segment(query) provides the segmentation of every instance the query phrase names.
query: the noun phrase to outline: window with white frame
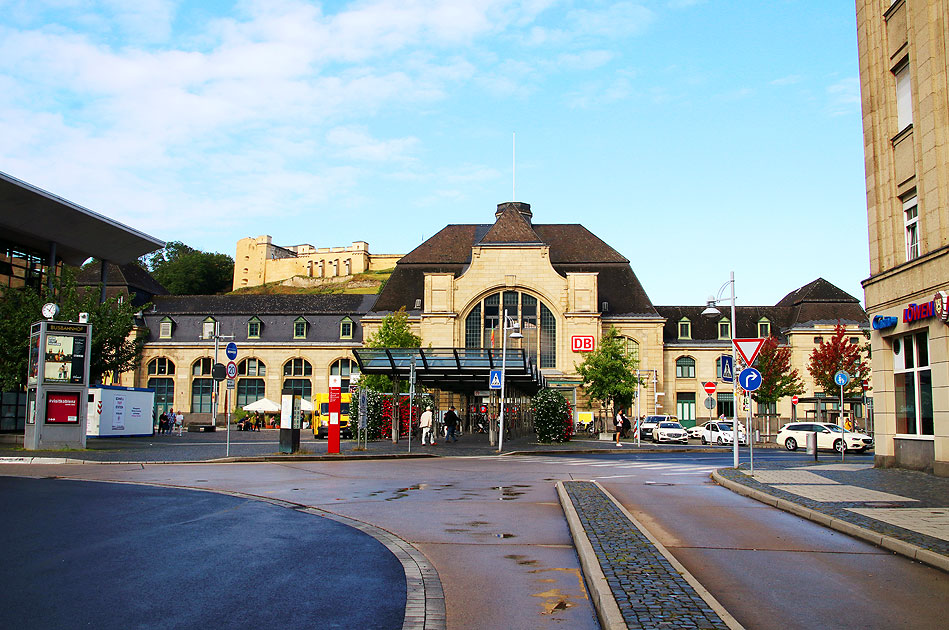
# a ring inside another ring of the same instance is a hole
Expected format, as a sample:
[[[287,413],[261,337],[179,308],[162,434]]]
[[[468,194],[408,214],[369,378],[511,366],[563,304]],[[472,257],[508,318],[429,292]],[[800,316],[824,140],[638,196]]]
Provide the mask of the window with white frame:
[[[758,338],[767,338],[771,336],[771,326],[770,321],[766,318],[761,318],[758,322]]]
[[[255,316],[248,320],[247,325],[247,335],[248,339],[259,339],[261,334],[262,324],[261,320]]]
[[[678,339],[691,339],[691,321],[687,318],[682,318],[678,323]]]
[[[917,197],[915,196],[903,202],[904,221],[906,240],[906,260],[910,261],[919,257],[919,237],[918,214],[918,208]]]
[[[731,326],[730,321],[726,318],[722,318],[718,323],[718,337],[720,340],[727,339],[731,339]]]
[[[340,339],[353,339],[353,320],[348,317],[344,317],[340,323]]]
[[[306,319],[301,316],[297,318],[294,322],[293,335],[294,339],[305,339],[307,335],[308,323]]]
[[[695,360],[690,357],[679,357],[676,361],[676,378],[695,378]]]
[[[896,433],[905,435],[934,436],[933,393],[931,368],[929,363],[928,330],[923,330],[894,339],[893,344],[894,362],[893,366],[896,407]]]
[[[166,317],[161,320],[159,327],[159,339],[169,339],[172,337],[173,327],[173,321],[170,317]]]
[[[215,328],[216,322],[213,317],[207,317],[204,321],[202,325],[202,337],[206,339],[212,339],[215,334]]]
[[[913,124],[912,96],[910,71],[908,62],[903,64],[898,68],[894,72],[896,83],[896,94],[897,114],[898,132],[901,132]]]

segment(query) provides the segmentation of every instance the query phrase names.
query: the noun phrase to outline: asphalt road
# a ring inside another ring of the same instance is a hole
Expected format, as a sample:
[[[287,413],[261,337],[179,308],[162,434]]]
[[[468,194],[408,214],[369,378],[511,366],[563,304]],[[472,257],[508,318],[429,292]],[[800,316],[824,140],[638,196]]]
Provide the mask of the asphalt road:
[[[40,629],[88,628],[126,630],[134,628],[315,628],[402,628],[405,600],[405,580],[401,563],[374,538],[333,521],[265,503],[212,493],[124,484],[0,477],[4,507],[0,520],[0,581],[3,585],[0,627]]]
[[[444,586],[448,628],[597,628],[554,487],[556,479],[597,479],[654,532],[746,628],[941,627],[949,616],[949,575],[745,498],[710,483],[710,470],[731,465],[731,452],[646,454],[625,448],[598,454],[444,458],[419,460],[167,465],[4,465],[0,474],[44,474],[221,489],[288,500],[371,523],[404,538],[425,554],[437,570]],[[756,451],[756,461],[811,463],[806,454],[773,450]],[[872,455],[847,455],[847,462],[872,462]],[[216,573],[212,555],[205,555],[203,570]],[[833,453],[820,454],[823,461],[838,461]],[[302,579],[295,568],[291,579]]]

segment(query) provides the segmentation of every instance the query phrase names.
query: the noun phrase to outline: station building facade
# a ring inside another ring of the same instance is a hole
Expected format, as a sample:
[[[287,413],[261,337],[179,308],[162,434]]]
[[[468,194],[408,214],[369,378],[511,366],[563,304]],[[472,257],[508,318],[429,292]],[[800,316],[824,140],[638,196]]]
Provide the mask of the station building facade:
[[[824,413],[837,403],[821,404],[822,392],[815,392],[805,369],[810,352],[842,322],[854,341],[862,341],[869,325],[858,300],[820,278],[792,292],[773,307],[739,306],[734,324],[726,314],[713,320],[702,317],[700,306],[654,306],[626,258],[580,224],[535,224],[529,203],[511,202],[498,204],[493,223],[448,225],[400,259],[380,295],[292,295],[155,296],[152,309],[142,315],[148,336],[145,358],[133,384],[161,388],[160,404],[194,414],[210,413],[214,329],[238,343],[238,376],[232,408],[266,397],[276,402],[286,389],[308,396],[327,390],[330,375],[349,376],[361,370],[355,354],[389,314],[404,309],[424,348],[457,349],[455,355],[483,351],[495,361],[515,321],[521,337],[508,339],[507,348],[517,350],[543,377],[544,385],[561,390],[579,411],[604,418],[612,413],[585,397],[576,369],[590,346],[576,340],[592,340],[593,348],[612,326],[620,335],[643,380],[637,412],[675,414],[688,426],[706,419],[704,382],[720,382],[720,355],[729,354],[732,325],[738,338],[775,335],[790,349],[814,403],[809,411],[797,410],[801,417]],[[489,393],[487,369],[480,385],[447,388],[437,397],[441,407],[453,404],[461,410],[478,410],[497,403]],[[730,415],[735,403],[730,387],[715,394],[713,413]],[[788,400],[760,412],[789,419],[794,413]],[[866,415],[861,401],[847,401],[858,422]],[[505,396],[517,407],[527,399],[513,387]]]
[[[871,276],[863,282],[868,313],[872,322],[872,364],[875,395],[877,465],[907,467],[949,476],[949,323],[947,297],[949,290],[949,39],[949,5],[943,0],[856,0],[857,24],[865,154]]]

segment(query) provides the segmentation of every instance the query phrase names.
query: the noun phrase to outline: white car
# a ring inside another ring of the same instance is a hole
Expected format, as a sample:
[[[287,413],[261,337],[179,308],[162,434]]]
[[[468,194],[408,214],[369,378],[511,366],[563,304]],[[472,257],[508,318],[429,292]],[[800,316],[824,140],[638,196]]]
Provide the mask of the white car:
[[[688,436],[691,439],[701,439],[704,430],[706,425],[695,425],[687,428]]]
[[[799,447],[805,447],[807,442],[807,436],[817,433],[817,449],[831,449],[840,452],[845,442],[847,451],[862,452],[873,446],[873,437],[863,433],[846,431],[834,423],[817,423],[799,422],[787,424],[781,427],[776,437],[776,443],[783,446],[790,451],[795,451]]]
[[[733,426],[731,422],[721,421],[713,421],[705,424],[701,439],[703,444],[710,444],[712,443],[721,445],[733,443]],[[739,444],[743,445],[747,444],[747,438],[743,427],[740,423],[738,427],[739,435]]]
[[[658,424],[662,422],[677,422],[678,420],[676,416],[668,415],[654,415],[650,416],[646,416],[640,425],[641,437],[643,439],[652,439],[652,435],[653,431]],[[635,428],[635,423],[633,423],[633,427]]]
[[[678,422],[670,421],[659,422],[652,432],[652,441],[658,443],[666,441],[672,442],[672,441],[684,443],[688,443],[688,433]]]

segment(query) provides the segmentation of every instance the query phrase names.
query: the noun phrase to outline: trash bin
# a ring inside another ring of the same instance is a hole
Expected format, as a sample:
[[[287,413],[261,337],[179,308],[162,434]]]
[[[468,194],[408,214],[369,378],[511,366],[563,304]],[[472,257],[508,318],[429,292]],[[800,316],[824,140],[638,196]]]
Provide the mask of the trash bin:
[[[806,453],[809,455],[816,455],[817,451],[817,433],[808,433],[806,437]]]

